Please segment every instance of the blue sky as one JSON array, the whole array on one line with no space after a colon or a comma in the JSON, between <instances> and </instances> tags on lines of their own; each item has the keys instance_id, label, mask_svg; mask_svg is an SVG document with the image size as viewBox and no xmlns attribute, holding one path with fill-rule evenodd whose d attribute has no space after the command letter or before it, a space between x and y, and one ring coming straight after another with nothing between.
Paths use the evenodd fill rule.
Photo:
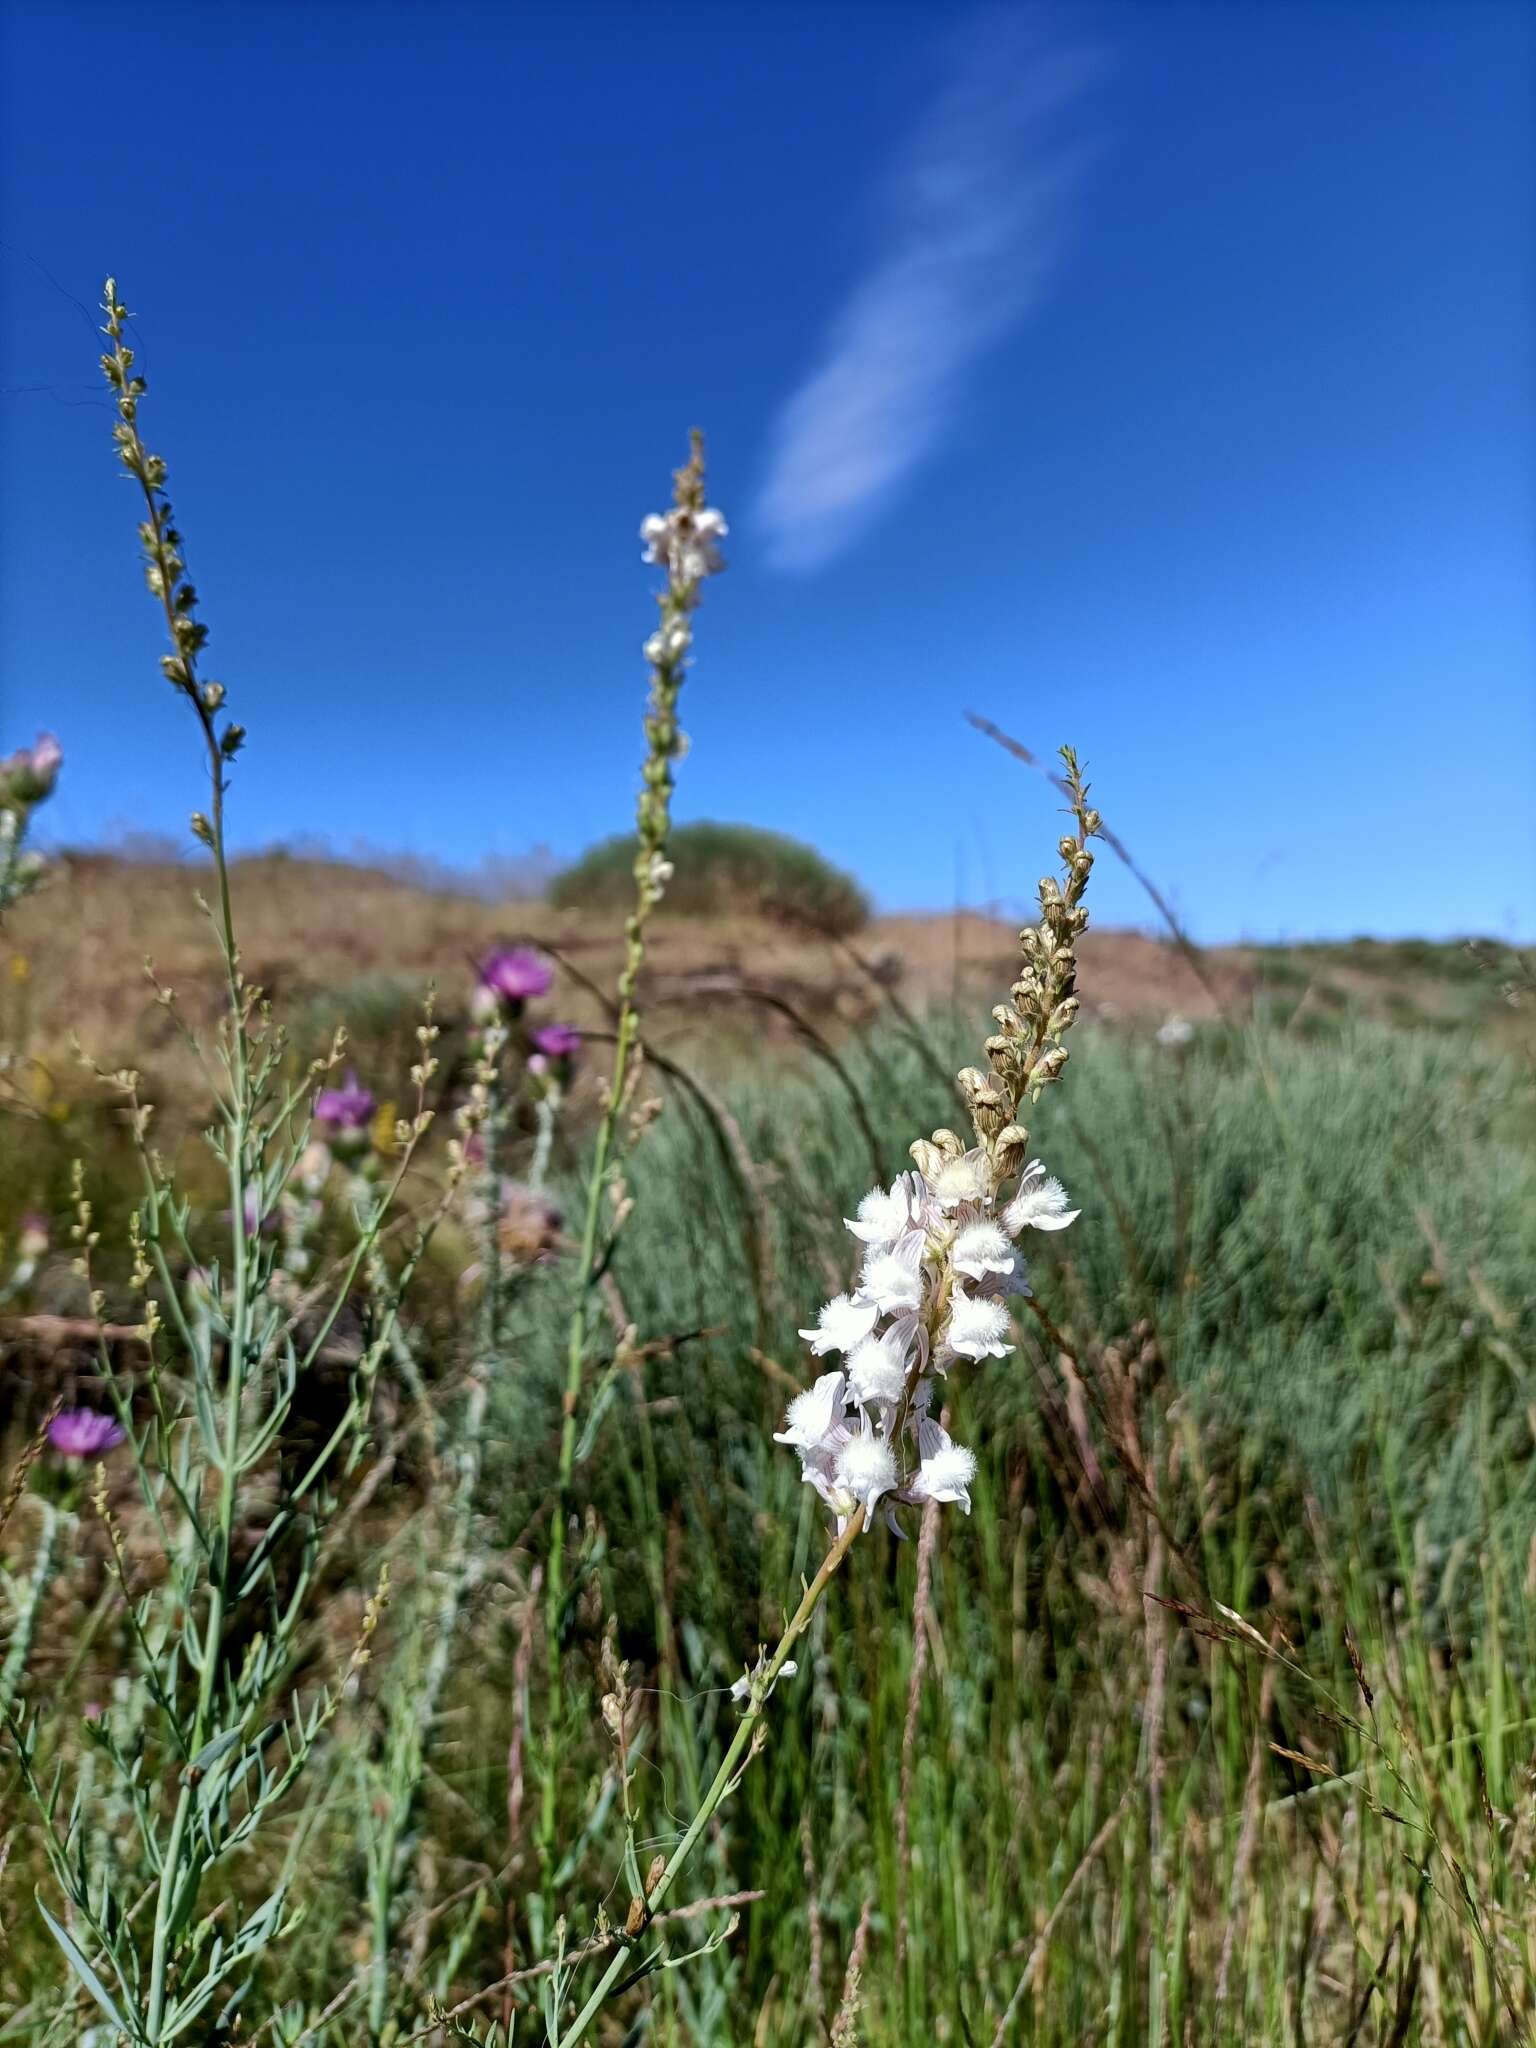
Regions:
<instances>
[{"instance_id":1,"label":"blue sky","mask_svg":"<svg viewBox=\"0 0 1536 2048\"><path fill-rule=\"evenodd\" d=\"M1056 835L1049 793L961 722L974 706L1039 750L1074 740L1110 819L1204 937L1482 930L1536 936L1536 272L1532 219L1536 15L1514 4L1163 4L979 11L884 4L78 6L9 4L0 17L0 561L0 738L57 729L68 755L50 826L66 840L180 828L201 790L187 715L158 676L156 618L134 566L134 508L114 470L85 314L110 267L139 319L147 439L165 455L220 678L251 735L232 800L245 843L316 833L466 863L546 844L565 856L630 819L651 605L636 535L696 422L709 432L713 495L731 519L730 572L709 588L686 694L678 815L746 819L803 835L862 876L888 908L1025 899ZM1100 919L1145 922L1135 887L1104 867Z\"/></svg>"}]
</instances>

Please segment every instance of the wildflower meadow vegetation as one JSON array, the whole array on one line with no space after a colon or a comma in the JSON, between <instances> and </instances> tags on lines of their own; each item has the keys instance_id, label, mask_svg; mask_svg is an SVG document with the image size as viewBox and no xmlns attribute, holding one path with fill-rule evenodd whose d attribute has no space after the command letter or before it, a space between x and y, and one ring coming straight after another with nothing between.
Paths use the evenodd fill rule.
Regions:
<instances>
[{"instance_id":1,"label":"wildflower meadow vegetation","mask_svg":"<svg viewBox=\"0 0 1536 2048\"><path fill-rule=\"evenodd\" d=\"M449 2043L896 2044L1499 2044L1529 2040L1536 2015L1536 1301L1536 1109L1529 1041L1457 1018L1430 1026L1279 999L1281 974L1237 1002L1168 914L1169 946L1211 998L1200 1020L1134 1030L1097 1003L1083 955L1095 858L1129 860L1068 746L1046 782L1020 767L1019 806L1056 852L988 1021L963 992L919 1007L853 941L867 910L852 882L770 836L672 825L682 699L726 537L698 438L640 539L657 594L635 827L569 871L553 899L615 921L620 966L608 984L555 936L445 950L399 1045L308 1002L290 1019L243 964L251 878L225 849L250 694L215 680L164 461L145 444L129 312L107 283L104 362L169 684L196 725L208 772L191 823L212 985L180 994L151 959L134 1048L39 1037L27 990L50 946L52 874L32 829L68 759L50 735L0 761L0 909L12 968L0 1014L0 1343L6 1371L0 1498L0 2042L24 2048ZM793 921L866 975L871 1004L836 1030L759 986L796 1054L693 1061L651 1031L656 935L715 875L723 904ZM1501 1016L1530 997L1515 960L1476 965Z\"/></svg>"}]
</instances>

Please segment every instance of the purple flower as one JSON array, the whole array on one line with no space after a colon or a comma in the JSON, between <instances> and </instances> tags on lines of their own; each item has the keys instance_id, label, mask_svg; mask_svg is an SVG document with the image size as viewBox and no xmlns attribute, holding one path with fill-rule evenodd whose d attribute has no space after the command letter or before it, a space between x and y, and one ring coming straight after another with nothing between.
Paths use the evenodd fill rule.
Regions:
<instances>
[{"instance_id":1,"label":"purple flower","mask_svg":"<svg viewBox=\"0 0 1536 2048\"><path fill-rule=\"evenodd\" d=\"M316 1120L337 1133L358 1133L368 1128L376 1109L376 1099L370 1091L359 1084L354 1070L348 1068L345 1086L323 1090L317 1095L315 1106Z\"/></svg>"},{"instance_id":2,"label":"purple flower","mask_svg":"<svg viewBox=\"0 0 1536 2048\"><path fill-rule=\"evenodd\" d=\"M65 1457L81 1460L98 1456L117 1447L124 1441L125 1431L114 1418L95 1411L77 1409L62 1411L48 1426L48 1439L53 1448Z\"/></svg>"},{"instance_id":3,"label":"purple flower","mask_svg":"<svg viewBox=\"0 0 1536 2048\"><path fill-rule=\"evenodd\" d=\"M63 757L62 748L55 735L42 733L33 747L19 749L0 762L0 797L15 804L28 805L41 801L52 792Z\"/></svg>"},{"instance_id":4,"label":"purple flower","mask_svg":"<svg viewBox=\"0 0 1536 2048\"><path fill-rule=\"evenodd\" d=\"M479 970L480 985L506 1005L520 1007L526 1000L546 994L553 982L553 969L546 959L531 948L521 946L494 950L481 962Z\"/></svg>"},{"instance_id":5,"label":"purple flower","mask_svg":"<svg viewBox=\"0 0 1536 2048\"><path fill-rule=\"evenodd\" d=\"M536 1053L550 1060L572 1060L579 1051L582 1042L581 1033L570 1025L555 1023L536 1028L531 1034L531 1041Z\"/></svg>"}]
</instances>

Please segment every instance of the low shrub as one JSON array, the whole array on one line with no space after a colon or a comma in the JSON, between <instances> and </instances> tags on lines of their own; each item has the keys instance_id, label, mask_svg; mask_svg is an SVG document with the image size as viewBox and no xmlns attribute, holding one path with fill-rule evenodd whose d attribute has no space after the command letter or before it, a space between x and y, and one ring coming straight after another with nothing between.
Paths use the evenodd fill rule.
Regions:
<instances>
[{"instance_id":1,"label":"low shrub","mask_svg":"<svg viewBox=\"0 0 1536 2048\"><path fill-rule=\"evenodd\" d=\"M668 852L675 871L667 892L668 909L690 915L759 916L801 925L830 936L845 936L861 928L871 915L867 897L853 878L832 866L815 849L788 836L750 826L701 821L675 828ZM561 908L621 913L633 897L634 836L618 835L596 844L553 880L549 901Z\"/></svg>"}]
</instances>

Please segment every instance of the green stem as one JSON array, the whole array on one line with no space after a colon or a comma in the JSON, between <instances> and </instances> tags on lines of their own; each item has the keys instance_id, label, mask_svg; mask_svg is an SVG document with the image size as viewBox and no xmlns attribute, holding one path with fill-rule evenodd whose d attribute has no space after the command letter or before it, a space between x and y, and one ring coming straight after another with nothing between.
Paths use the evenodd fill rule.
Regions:
<instances>
[{"instance_id":1,"label":"green stem","mask_svg":"<svg viewBox=\"0 0 1536 2048\"><path fill-rule=\"evenodd\" d=\"M559 1637L565 1601L565 1547L577 1434L577 1411L588 1342L590 1303L596 1280L601 1216L621 1110L627 1098L638 1034L636 993L645 951L645 925L663 893L674 763L683 749L675 717L692 633L688 624L703 578L716 567L706 546L696 563L669 548L653 557L667 561L667 581L660 595L660 649L646 645L651 667L651 691L645 725L647 749L636 813L635 906L625 923L626 955L619 981L614 1063L591 1166L568 1342L556 1492L546 1587L545 1626L549 1689L538 1836L544 1904L551 1905L551 1883L564 1701ZM694 433L688 463L674 475L673 519L686 524L704 510L703 443Z\"/></svg>"},{"instance_id":2,"label":"green stem","mask_svg":"<svg viewBox=\"0 0 1536 2048\"><path fill-rule=\"evenodd\" d=\"M588 1335L588 1303L593 1284L602 1201L637 1018L627 993L618 1020L614 1065L602 1122L598 1130L590 1175L577 1274L577 1294L569 1330L556 1496L546 1586L545 1619L549 1684L546 1747L541 1789L540 1850L547 1881L553 1841L563 1698L559 1637L564 1600L564 1553L570 1489L577 1435L576 1417ZM631 938L628 980L633 980L641 944L638 935Z\"/></svg>"},{"instance_id":3,"label":"green stem","mask_svg":"<svg viewBox=\"0 0 1536 2048\"><path fill-rule=\"evenodd\" d=\"M646 1902L649 1917L657 1914L696 1846L703 1831L733 1783L776 1680L795 1642L804 1632L828 1585L866 1524L865 1510L859 1507L835 1541L802 1598L752 1696L733 1739L703 1801ZM559 2037L557 2048L576 2048L617 1982L633 1962L629 1946L620 1946L568 2031Z\"/></svg>"},{"instance_id":4,"label":"green stem","mask_svg":"<svg viewBox=\"0 0 1536 2048\"><path fill-rule=\"evenodd\" d=\"M241 1422L249 1338L250 1264L247 1233L245 1168L251 1115L249 1063L224 835L222 760L212 719L193 695L209 752L212 789L210 831L219 892L222 947L230 1012L232 1111L228 1156L233 1274L218 1517L209 1571L209 1603L204 1625L198 1690L188 1751L194 1758L206 1744L222 1665L222 1650L230 1577L230 1553L235 1517ZM196 1790L189 1771L184 1772L160 1877L153 1936L146 2041L158 2044L164 2026L174 1915L183 1883L183 1858ZM144 492L158 535L163 520L154 493L145 485ZM188 1878L195 1899L200 1874L189 1871ZM174 617L167 594L167 617Z\"/></svg>"}]
</instances>

